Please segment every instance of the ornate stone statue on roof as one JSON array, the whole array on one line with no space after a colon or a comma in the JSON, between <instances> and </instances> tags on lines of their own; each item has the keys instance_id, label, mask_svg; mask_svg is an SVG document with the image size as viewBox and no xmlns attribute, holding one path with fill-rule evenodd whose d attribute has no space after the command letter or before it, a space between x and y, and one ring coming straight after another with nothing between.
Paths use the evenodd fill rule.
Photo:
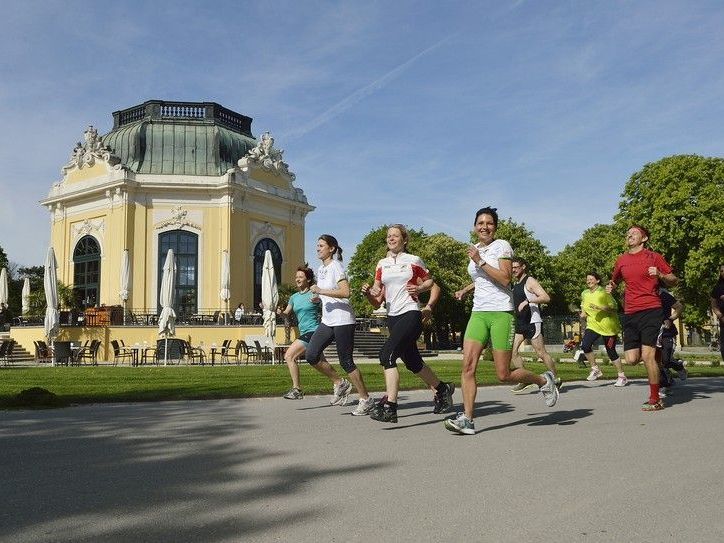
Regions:
<instances>
[{"instance_id":1,"label":"ornate stone statue on roof","mask_svg":"<svg viewBox=\"0 0 724 543\"><path fill-rule=\"evenodd\" d=\"M106 162L111 166L117 166L120 162L120 158L114 155L109 147L104 145L101 138L98 134L97 129L90 125L84 133L84 143L77 142L70 156L70 161L61 169L64 175L70 170L74 168L82 169L80 168L93 166L98 159Z\"/></svg>"},{"instance_id":2,"label":"ornate stone statue on roof","mask_svg":"<svg viewBox=\"0 0 724 543\"><path fill-rule=\"evenodd\" d=\"M269 132L265 132L260 138L257 145L238 161L238 165L242 170L246 170L252 165L274 173L288 175L292 181L295 179L295 174L290 171L287 163L283 161L283 150L274 147L274 139Z\"/></svg>"}]
</instances>

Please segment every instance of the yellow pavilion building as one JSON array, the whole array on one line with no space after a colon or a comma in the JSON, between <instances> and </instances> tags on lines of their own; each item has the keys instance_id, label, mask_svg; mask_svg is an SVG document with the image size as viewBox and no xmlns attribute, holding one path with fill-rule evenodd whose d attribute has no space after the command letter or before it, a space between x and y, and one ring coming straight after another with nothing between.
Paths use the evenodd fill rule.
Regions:
<instances>
[{"instance_id":1,"label":"yellow pavilion building","mask_svg":"<svg viewBox=\"0 0 724 543\"><path fill-rule=\"evenodd\" d=\"M84 308L123 305L130 314L157 314L163 262L168 249L173 249L176 257L176 311L180 316L230 311L242 302L248 311L259 306L262 265L265 251L271 250L278 282L292 283L296 267L304 262L305 217L315 208L310 205L269 132L256 139L251 132L252 119L212 102L172 102L153 100L113 113L113 129L102 136L90 125L71 153L70 161L62 167L62 176L42 202L51 216L51 244L57 255L59 281L73 288L76 304ZM227 252L229 265L229 291L226 295L221 279ZM126 258L130 264L130 275L122 272Z\"/></svg>"}]
</instances>

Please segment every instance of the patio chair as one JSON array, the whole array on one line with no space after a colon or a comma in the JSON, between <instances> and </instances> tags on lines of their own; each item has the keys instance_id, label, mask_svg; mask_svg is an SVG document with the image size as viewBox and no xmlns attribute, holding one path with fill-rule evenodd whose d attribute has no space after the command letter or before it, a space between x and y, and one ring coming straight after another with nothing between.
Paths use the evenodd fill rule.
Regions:
<instances>
[{"instance_id":1,"label":"patio chair","mask_svg":"<svg viewBox=\"0 0 724 543\"><path fill-rule=\"evenodd\" d=\"M253 340L257 351L258 357L258 361L261 363L273 363L273 353L271 349L266 346L262 346L258 340Z\"/></svg>"},{"instance_id":2,"label":"patio chair","mask_svg":"<svg viewBox=\"0 0 724 543\"><path fill-rule=\"evenodd\" d=\"M172 362L175 361L179 364L184 357L184 349L183 340L176 338L169 338L168 340L164 339L158 339L156 345L155 355L156 362L163 362L167 360ZM168 343L168 355L166 358L166 343Z\"/></svg>"},{"instance_id":3,"label":"patio chair","mask_svg":"<svg viewBox=\"0 0 724 543\"><path fill-rule=\"evenodd\" d=\"M244 340L239 340L241 341L241 345L244 355L246 359L247 366L250 362L256 362L258 355L255 348L250 347Z\"/></svg>"},{"instance_id":4,"label":"patio chair","mask_svg":"<svg viewBox=\"0 0 724 543\"><path fill-rule=\"evenodd\" d=\"M95 339L90 341L90 346L87 341L85 346L84 345L76 355L76 360L79 365L88 362L93 365L97 365L97 353L101 343L100 340Z\"/></svg>"},{"instance_id":5,"label":"patio chair","mask_svg":"<svg viewBox=\"0 0 724 543\"><path fill-rule=\"evenodd\" d=\"M241 357L243 356L244 352L241 344L243 340L238 340L234 348L228 347L226 358L229 363L233 359L238 366L241 361Z\"/></svg>"},{"instance_id":6,"label":"patio chair","mask_svg":"<svg viewBox=\"0 0 724 543\"><path fill-rule=\"evenodd\" d=\"M205 354L204 350L200 347L195 347L191 345L188 341L182 340L184 351L185 357L188 363L194 364L193 363L197 362L201 365L205 365Z\"/></svg>"},{"instance_id":7,"label":"patio chair","mask_svg":"<svg viewBox=\"0 0 724 543\"><path fill-rule=\"evenodd\" d=\"M62 364L69 365L71 364L73 359L73 355L70 341L55 341L54 346L53 353L53 357L56 365Z\"/></svg>"},{"instance_id":8,"label":"patio chair","mask_svg":"<svg viewBox=\"0 0 724 543\"><path fill-rule=\"evenodd\" d=\"M229 352L231 348L231 340L227 339L222 342L222 345L219 352L220 352L220 363L223 364L224 360L228 362L228 358Z\"/></svg>"},{"instance_id":9,"label":"patio chair","mask_svg":"<svg viewBox=\"0 0 724 543\"><path fill-rule=\"evenodd\" d=\"M44 341L34 341L35 349L35 360L37 363L46 362L44 363L52 362L53 358L52 351Z\"/></svg>"},{"instance_id":10,"label":"patio chair","mask_svg":"<svg viewBox=\"0 0 724 543\"><path fill-rule=\"evenodd\" d=\"M129 361L129 365L133 363L134 358L131 349L124 346L121 346L117 340L111 340L111 344L113 351L114 358L113 362L115 366L119 361L119 359L122 363L125 359Z\"/></svg>"}]
</instances>

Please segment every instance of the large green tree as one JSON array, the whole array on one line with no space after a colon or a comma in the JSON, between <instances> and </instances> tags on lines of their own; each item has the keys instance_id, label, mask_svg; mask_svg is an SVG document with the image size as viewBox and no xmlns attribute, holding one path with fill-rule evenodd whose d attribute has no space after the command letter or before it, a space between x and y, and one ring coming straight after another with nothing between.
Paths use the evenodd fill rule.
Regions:
<instances>
[{"instance_id":1,"label":"large green tree","mask_svg":"<svg viewBox=\"0 0 724 543\"><path fill-rule=\"evenodd\" d=\"M716 280L724 251L724 159L691 155L675 155L646 165L632 176L624 188L616 220L620 225L640 224L648 228L651 234L650 243L651 248L662 253L674 269L674 273L681 279L676 291L686 304L684 319L691 324L698 325L706 321L709 292Z\"/></svg>"},{"instance_id":2,"label":"large green tree","mask_svg":"<svg viewBox=\"0 0 724 543\"><path fill-rule=\"evenodd\" d=\"M563 248L553 259L556 272L556 287L563 300L564 307L578 306L580 302L580 296L585 287L585 277L590 272L596 272L601 275L603 285L607 282L617 257L624 250L624 229L615 225L598 224L584 231L579 240Z\"/></svg>"},{"instance_id":3,"label":"large green tree","mask_svg":"<svg viewBox=\"0 0 724 543\"><path fill-rule=\"evenodd\" d=\"M499 220L498 227L496 233L496 238L508 241L513 249L515 255L525 259L529 266L528 270L532 276L536 278L552 298L548 310L553 313L558 313L562 310L563 299L556 287L556 276L553 258L546 247L524 223L518 223L511 218ZM478 242L476 234L471 234L471 242Z\"/></svg>"}]
</instances>

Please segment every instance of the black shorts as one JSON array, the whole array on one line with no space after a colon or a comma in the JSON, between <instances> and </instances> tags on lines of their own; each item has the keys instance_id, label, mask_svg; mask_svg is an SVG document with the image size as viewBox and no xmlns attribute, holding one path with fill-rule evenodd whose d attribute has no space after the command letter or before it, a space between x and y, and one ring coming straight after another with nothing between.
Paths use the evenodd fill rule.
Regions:
<instances>
[{"instance_id":1,"label":"black shorts","mask_svg":"<svg viewBox=\"0 0 724 543\"><path fill-rule=\"evenodd\" d=\"M312 332L308 332L299 336L297 339L302 342L306 345L308 345L314 333L313 330Z\"/></svg>"},{"instance_id":2,"label":"black shorts","mask_svg":"<svg viewBox=\"0 0 724 543\"><path fill-rule=\"evenodd\" d=\"M623 319L623 338L624 350L638 349L642 346L656 347L657 340L660 329L663 322L663 312L662 308L655 308L624 315Z\"/></svg>"},{"instance_id":3,"label":"black shorts","mask_svg":"<svg viewBox=\"0 0 724 543\"><path fill-rule=\"evenodd\" d=\"M516 322L515 333L523 336L527 340L531 340L537 337L542 335L542 323L520 323Z\"/></svg>"}]
</instances>

